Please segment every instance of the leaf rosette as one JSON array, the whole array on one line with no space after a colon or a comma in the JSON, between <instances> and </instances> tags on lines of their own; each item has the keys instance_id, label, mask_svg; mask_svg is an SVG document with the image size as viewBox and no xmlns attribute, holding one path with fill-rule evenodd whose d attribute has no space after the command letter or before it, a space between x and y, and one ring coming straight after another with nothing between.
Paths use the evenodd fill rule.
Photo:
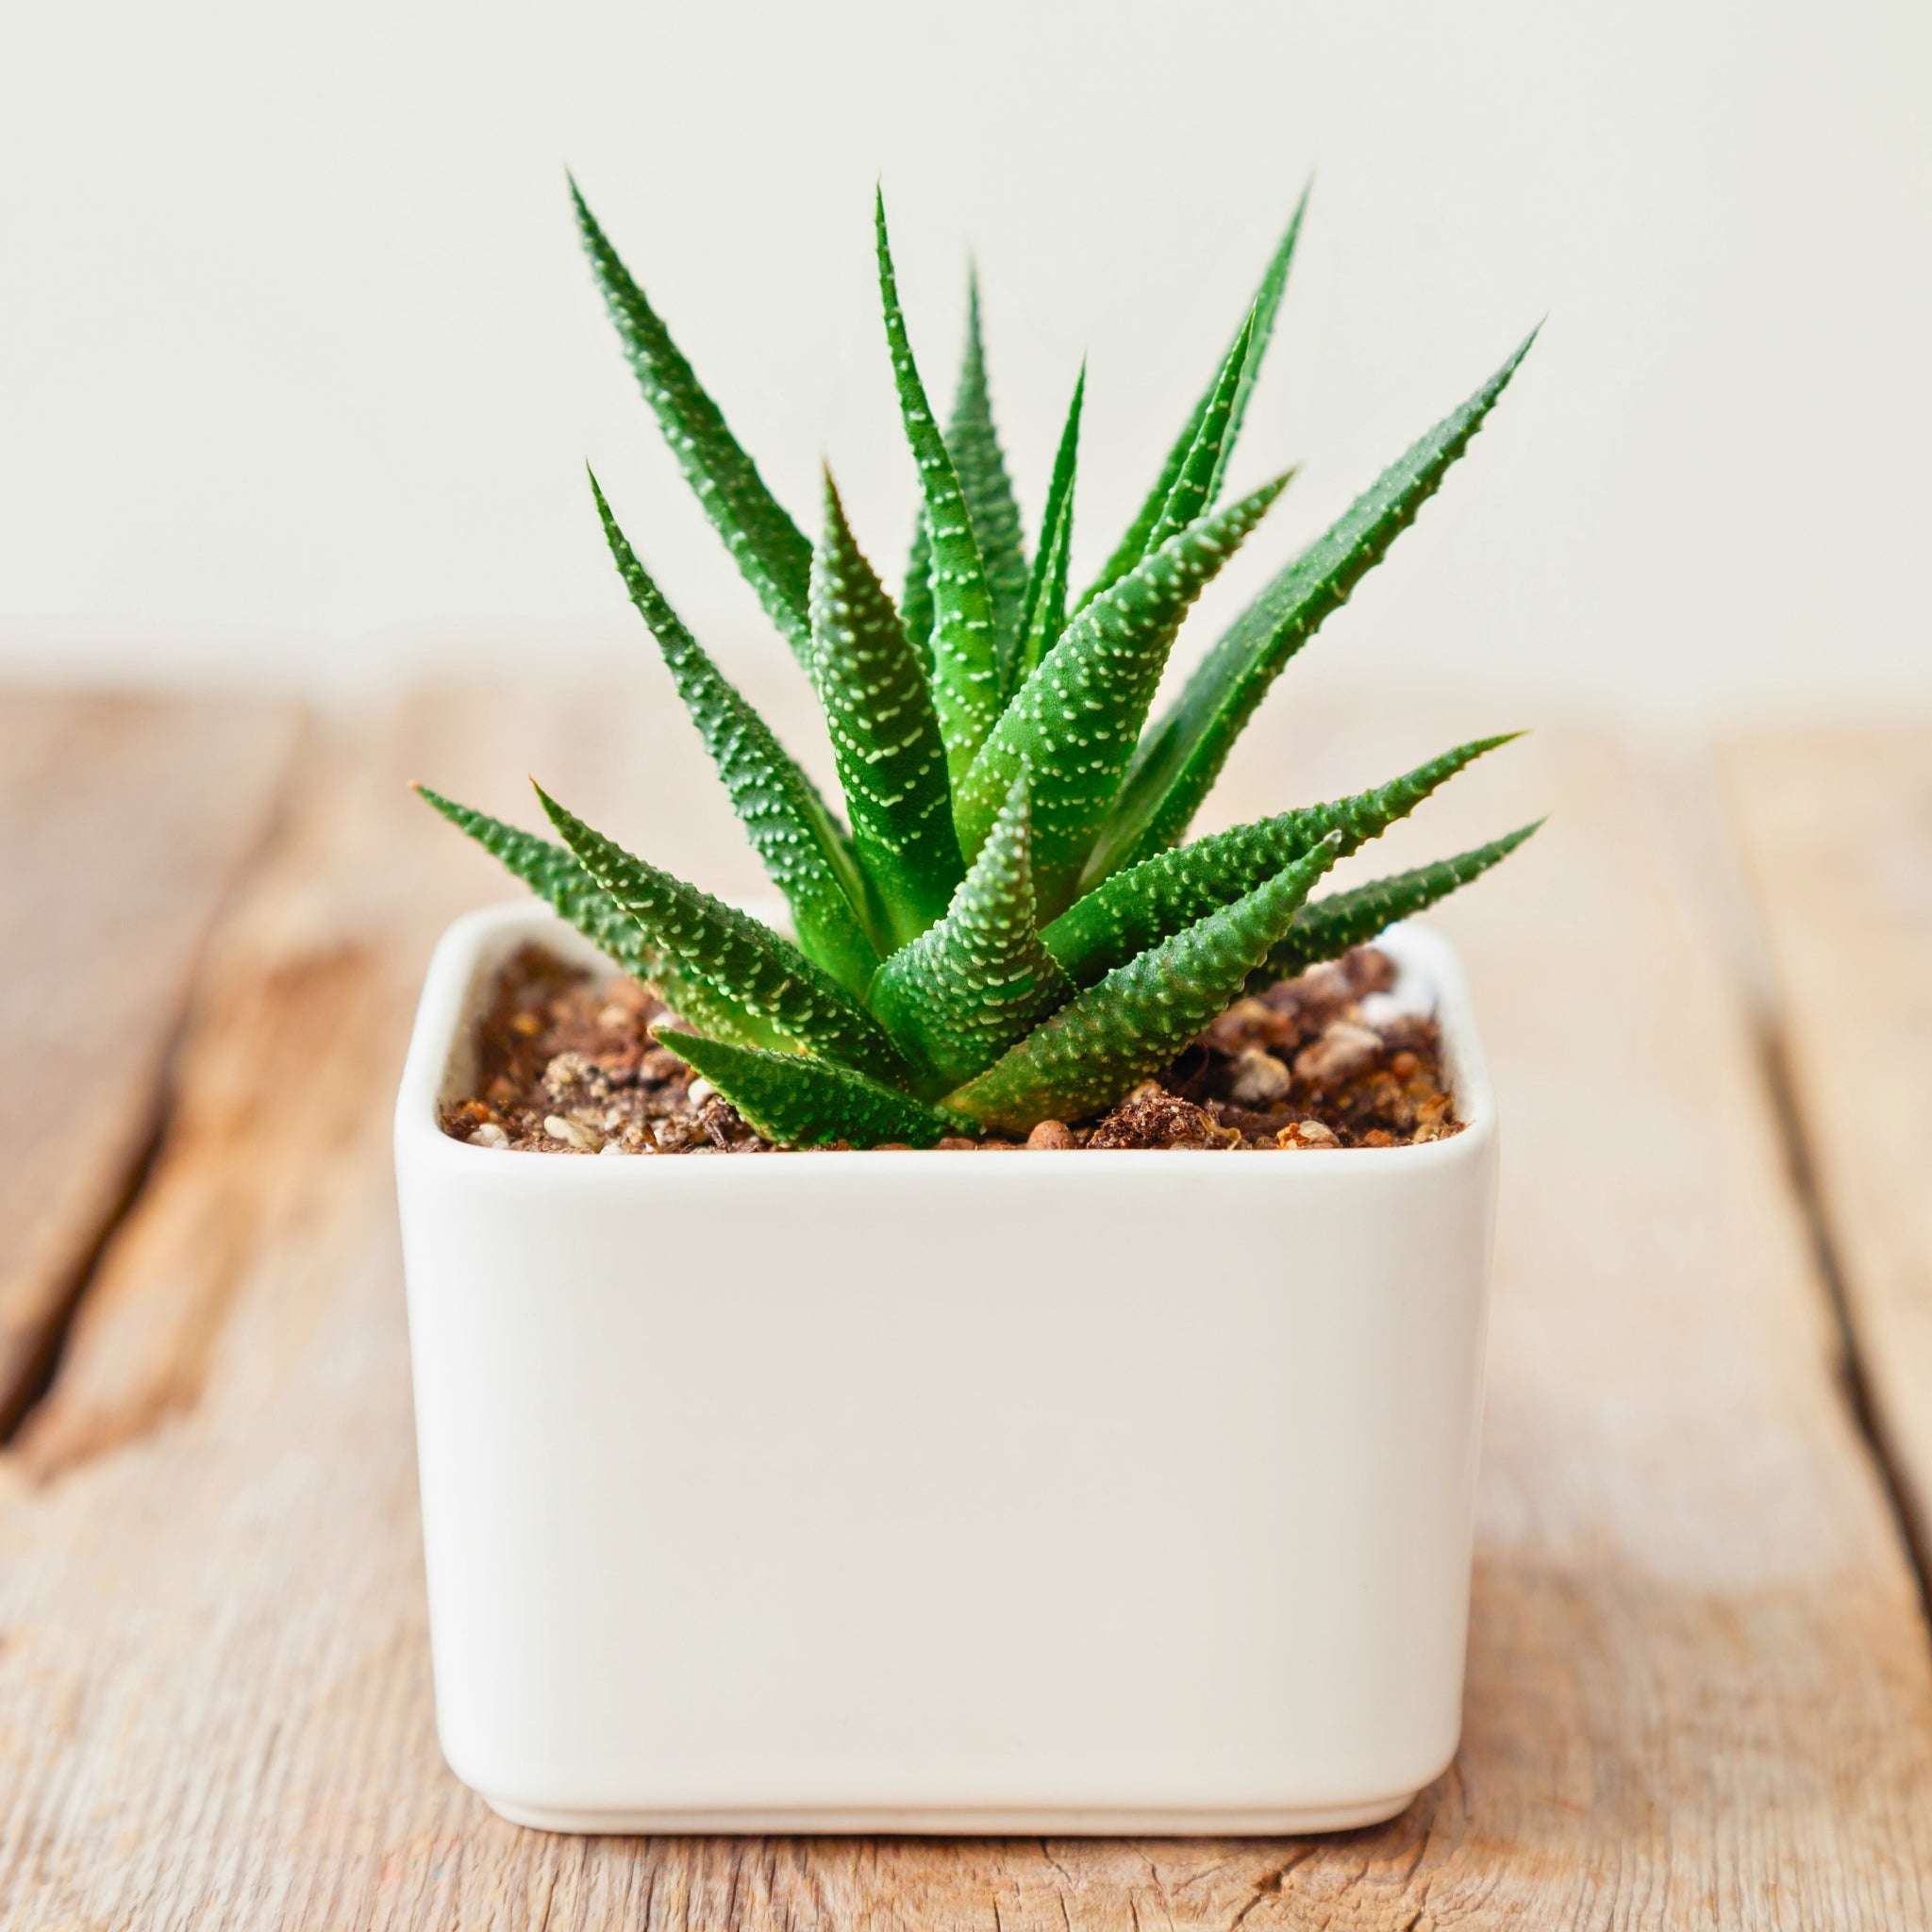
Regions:
<instances>
[{"instance_id":1,"label":"leaf rosette","mask_svg":"<svg viewBox=\"0 0 1932 1932\"><path fill-rule=\"evenodd\" d=\"M1069 586L1086 372L1075 382L1031 547L995 422L980 286L970 276L965 353L946 425L936 415L909 339L881 194L873 228L889 372L918 487L912 547L896 602L864 553L827 475L814 542L784 509L574 184L572 196L590 264L639 386L700 505L818 695L833 748L842 818L681 621L592 478L593 503L625 591L655 641L755 853L791 912L789 937L623 849L540 791L555 838L539 837L425 790L423 795L627 971L658 986L683 1023L658 1035L776 1145L929 1145L946 1134L1013 1133L1101 1111L1170 1060L1234 998L1362 943L1487 872L1533 833L1533 824L1451 858L1317 896L1327 872L1507 738L1469 741L1381 786L1196 840L1188 831L1235 741L1283 668L1391 547L1463 455L1517 372L1528 340L1294 557L1220 636L1158 718L1151 707L1190 608L1273 508L1292 472L1225 501L1226 474L1281 307L1307 208L1304 194L1231 340L1127 528L1077 596Z\"/></svg>"}]
</instances>

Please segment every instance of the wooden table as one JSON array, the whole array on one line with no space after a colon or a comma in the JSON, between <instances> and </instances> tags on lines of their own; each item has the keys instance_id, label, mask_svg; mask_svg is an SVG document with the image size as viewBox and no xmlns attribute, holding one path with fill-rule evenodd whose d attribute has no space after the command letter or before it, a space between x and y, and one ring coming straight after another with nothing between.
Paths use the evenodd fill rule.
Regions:
<instances>
[{"instance_id":1,"label":"wooden table","mask_svg":"<svg viewBox=\"0 0 1932 1932\"><path fill-rule=\"evenodd\" d=\"M526 819L525 770L664 862L724 890L756 889L756 869L665 690L570 702L479 691L422 696L379 716L323 721L269 704L20 695L0 703L0 1925L28 1927L981 1926L1915 1926L1932 1924L1932 1665L1921 1566L1932 1518L1932 730L1793 738L1670 756L1557 731L1488 760L1389 842L1392 857L1449 848L1549 809L1544 835L1441 916L1465 949L1503 1100L1507 1152L1464 1745L1452 1772L1389 1826L1306 1841L622 1840L545 1837L501 1824L443 1770L433 1731L388 1136L391 1088L425 956L444 919L506 886L402 789L412 774ZM1452 703L1418 715L1307 716L1284 695L1224 783L1223 820L1374 780L1495 720ZM1136 1561L1211 1564L1180 1524L1158 1526Z\"/></svg>"}]
</instances>

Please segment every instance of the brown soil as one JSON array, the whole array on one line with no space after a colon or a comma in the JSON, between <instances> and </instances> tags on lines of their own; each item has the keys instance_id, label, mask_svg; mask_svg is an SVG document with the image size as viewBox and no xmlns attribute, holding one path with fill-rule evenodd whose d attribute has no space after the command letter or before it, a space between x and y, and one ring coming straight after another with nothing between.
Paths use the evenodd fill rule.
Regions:
<instances>
[{"instance_id":1,"label":"brown soil","mask_svg":"<svg viewBox=\"0 0 1932 1932\"><path fill-rule=\"evenodd\" d=\"M1360 1002L1393 984L1394 964L1372 946L1232 1005L1156 1079L1144 1082L1103 1118L1070 1124L1043 1121L1024 1141L942 1140L942 1149L1124 1148L1328 1149L1426 1141L1461 1130L1442 1078L1434 1022L1411 1014L1367 1023ZM667 1009L652 991L625 977L599 975L565 963L543 948L526 944L506 962L479 1028L476 1092L441 1109L444 1132L480 1145L562 1153L627 1154L774 1152L712 1089L648 1032Z\"/></svg>"}]
</instances>

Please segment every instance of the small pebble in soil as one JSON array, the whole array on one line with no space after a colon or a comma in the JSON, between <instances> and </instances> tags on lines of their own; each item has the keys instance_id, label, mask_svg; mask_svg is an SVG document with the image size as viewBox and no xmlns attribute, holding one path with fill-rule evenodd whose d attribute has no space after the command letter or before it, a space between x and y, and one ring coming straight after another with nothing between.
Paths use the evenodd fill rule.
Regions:
<instances>
[{"instance_id":1,"label":"small pebble in soil","mask_svg":"<svg viewBox=\"0 0 1932 1932\"><path fill-rule=\"evenodd\" d=\"M1274 1055L1256 1047L1242 1047L1234 1062L1228 1097L1245 1107L1263 1109L1284 1097L1292 1084L1293 1077L1289 1067Z\"/></svg>"},{"instance_id":2,"label":"small pebble in soil","mask_svg":"<svg viewBox=\"0 0 1932 1932\"><path fill-rule=\"evenodd\" d=\"M1329 1024L1315 1042L1295 1055L1292 1069L1294 1076L1316 1087L1332 1087L1359 1074L1382 1055L1385 1043L1379 1033L1358 1023L1341 1018Z\"/></svg>"}]
</instances>

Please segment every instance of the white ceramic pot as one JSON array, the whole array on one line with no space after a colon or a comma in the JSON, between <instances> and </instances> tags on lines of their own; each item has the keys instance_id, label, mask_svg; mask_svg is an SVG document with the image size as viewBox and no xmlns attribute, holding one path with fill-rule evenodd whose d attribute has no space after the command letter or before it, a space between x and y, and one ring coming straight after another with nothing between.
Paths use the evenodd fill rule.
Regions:
<instances>
[{"instance_id":1,"label":"white ceramic pot","mask_svg":"<svg viewBox=\"0 0 1932 1932\"><path fill-rule=\"evenodd\" d=\"M1494 1108L1456 957L1438 935L1398 927L1383 943L1439 1015L1464 1133L1423 1146L1329 1152L808 1153L751 1158L579 1158L479 1149L438 1131L437 1100L463 1089L474 1022L505 955L529 938L592 960L586 943L527 901L458 920L430 964L395 1122L437 1701L442 1747L455 1773L510 1820L558 1830L1274 1834L1355 1826L1392 1815L1447 1766L1458 1740L1497 1141Z\"/></svg>"}]
</instances>

